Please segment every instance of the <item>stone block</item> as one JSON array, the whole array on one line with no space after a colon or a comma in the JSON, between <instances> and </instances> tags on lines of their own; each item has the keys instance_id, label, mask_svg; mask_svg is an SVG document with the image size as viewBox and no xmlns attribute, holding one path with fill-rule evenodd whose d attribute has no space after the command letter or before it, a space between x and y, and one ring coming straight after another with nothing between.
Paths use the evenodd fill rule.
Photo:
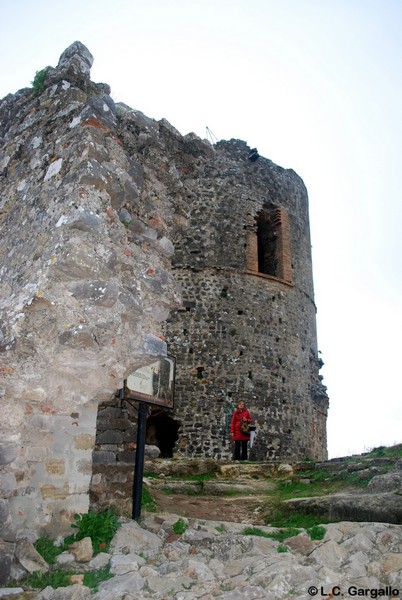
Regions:
<instances>
[{"instance_id":1,"label":"stone block","mask_svg":"<svg viewBox=\"0 0 402 600\"><path fill-rule=\"evenodd\" d=\"M123 555L117 554L113 555L110 561L111 572L115 575L122 575L131 572L139 570L140 566L145 565L145 559L137 554L130 553Z\"/></svg>"},{"instance_id":2,"label":"stone block","mask_svg":"<svg viewBox=\"0 0 402 600\"><path fill-rule=\"evenodd\" d=\"M62 487L58 487L54 485L47 484L40 486L40 492L43 499L56 499L58 500L67 498L69 494L69 487L66 482Z\"/></svg>"},{"instance_id":3,"label":"stone block","mask_svg":"<svg viewBox=\"0 0 402 600\"><path fill-rule=\"evenodd\" d=\"M15 490L17 482L16 477L14 473L2 473L0 476L0 495L4 495L2 494Z\"/></svg>"},{"instance_id":4,"label":"stone block","mask_svg":"<svg viewBox=\"0 0 402 600\"><path fill-rule=\"evenodd\" d=\"M0 586L3 586L9 580L11 571L12 556L11 553L7 553L5 550L0 548Z\"/></svg>"},{"instance_id":5,"label":"stone block","mask_svg":"<svg viewBox=\"0 0 402 600\"><path fill-rule=\"evenodd\" d=\"M92 460L88 459L82 459L76 462L77 470L78 472L87 475L91 475L92 473Z\"/></svg>"},{"instance_id":6,"label":"stone block","mask_svg":"<svg viewBox=\"0 0 402 600\"><path fill-rule=\"evenodd\" d=\"M134 451L123 451L119 453L118 453L116 458L119 463L126 463L133 464L135 460L136 452Z\"/></svg>"},{"instance_id":7,"label":"stone block","mask_svg":"<svg viewBox=\"0 0 402 600\"><path fill-rule=\"evenodd\" d=\"M95 436L94 436L90 434L79 434L75 436L74 437L74 447L78 450L92 450L94 446L95 442Z\"/></svg>"},{"instance_id":8,"label":"stone block","mask_svg":"<svg viewBox=\"0 0 402 600\"><path fill-rule=\"evenodd\" d=\"M96 464L112 464L116 462L116 455L114 452L102 451L94 451L92 457L93 463Z\"/></svg>"},{"instance_id":9,"label":"stone block","mask_svg":"<svg viewBox=\"0 0 402 600\"><path fill-rule=\"evenodd\" d=\"M123 435L121 431L117 430L108 430L97 435L96 442L98 444L121 444L123 441Z\"/></svg>"},{"instance_id":10,"label":"stone block","mask_svg":"<svg viewBox=\"0 0 402 600\"><path fill-rule=\"evenodd\" d=\"M15 401L11 402L5 399L2 402L2 427L3 429L20 427L23 422L24 418L24 410L23 406Z\"/></svg>"},{"instance_id":11,"label":"stone block","mask_svg":"<svg viewBox=\"0 0 402 600\"><path fill-rule=\"evenodd\" d=\"M16 459L17 455L16 447L14 444L8 443L0 443L0 465L10 464L11 463Z\"/></svg>"},{"instance_id":12,"label":"stone block","mask_svg":"<svg viewBox=\"0 0 402 600\"><path fill-rule=\"evenodd\" d=\"M9 507L8 502L4 499L0 498L0 524L2 524L6 522L8 518L9 514Z\"/></svg>"},{"instance_id":13,"label":"stone block","mask_svg":"<svg viewBox=\"0 0 402 600\"><path fill-rule=\"evenodd\" d=\"M89 562L93 557L93 551L92 542L90 537L86 537L70 545L68 549L69 551L75 558L79 562Z\"/></svg>"},{"instance_id":14,"label":"stone block","mask_svg":"<svg viewBox=\"0 0 402 600\"><path fill-rule=\"evenodd\" d=\"M65 472L65 464L64 459L51 459L45 462L45 469L48 474L55 475L63 475Z\"/></svg>"},{"instance_id":15,"label":"stone block","mask_svg":"<svg viewBox=\"0 0 402 600\"><path fill-rule=\"evenodd\" d=\"M37 572L46 572L49 570L49 566L39 553L37 551L31 542L25 538L17 541L15 552L15 556L23 567L30 573Z\"/></svg>"}]
</instances>

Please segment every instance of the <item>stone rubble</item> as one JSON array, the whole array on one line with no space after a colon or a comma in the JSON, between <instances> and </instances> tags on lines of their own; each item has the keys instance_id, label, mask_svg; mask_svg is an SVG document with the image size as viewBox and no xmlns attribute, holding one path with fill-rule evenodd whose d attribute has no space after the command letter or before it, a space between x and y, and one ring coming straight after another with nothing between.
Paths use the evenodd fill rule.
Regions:
<instances>
[{"instance_id":1,"label":"stone rubble","mask_svg":"<svg viewBox=\"0 0 402 600\"><path fill-rule=\"evenodd\" d=\"M394 524L341 522L324 525L326 532L323 540L313 541L305 531L280 543L270 538L242 533L248 524L199 520L182 518L187 527L182 535L176 534L173 527L180 517L173 514L149 514L140 523L125 519L112 541L109 553L99 554L86 565L81 565L83 571L99 568L108 564L114 577L101 583L96 594L81 584L55 589L48 587L41 591L21 594L22 590L0 590L0 598L47 600L169 600L212 600L216 598L224 600L277 600L295 597L306 600L315 596L330 598L337 595L374 597L383 596L400 599L402 590L402 526ZM277 530L271 527L259 527L265 534Z\"/></svg>"}]
</instances>

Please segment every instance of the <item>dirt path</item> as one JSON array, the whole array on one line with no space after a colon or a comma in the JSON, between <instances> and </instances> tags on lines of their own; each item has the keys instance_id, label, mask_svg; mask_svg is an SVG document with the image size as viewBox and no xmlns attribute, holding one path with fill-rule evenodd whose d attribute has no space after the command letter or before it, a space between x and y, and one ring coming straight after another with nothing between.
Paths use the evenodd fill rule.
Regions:
<instances>
[{"instance_id":1,"label":"dirt path","mask_svg":"<svg viewBox=\"0 0 402 600\"><path fill-rule=\"evenodd\" d=\"M180 494L168 495L160 490L152 489L152 495L156 502L158 512L167 512L190 518L217 520L232 522L249 523L256 525L263 525L264 523L261 517L259 508L262 502L266 498L255 496L237 496L233 497L211 496L190 496L187 494Z\"/></svg>"}]
</instances>

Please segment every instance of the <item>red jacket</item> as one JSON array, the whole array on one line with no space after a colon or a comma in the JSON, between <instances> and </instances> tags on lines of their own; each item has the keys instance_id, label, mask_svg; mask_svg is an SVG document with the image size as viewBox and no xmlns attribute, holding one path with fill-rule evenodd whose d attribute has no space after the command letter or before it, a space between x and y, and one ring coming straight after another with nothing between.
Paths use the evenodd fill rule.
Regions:
<instances>
[{"instance_id":1,"label":"red jacket","mask_svg":"<svg viewBox=\"0 0 402 600\"><path fill-rule=\"evenodd\" d=\"M250 424L252 421L250 414L246 409L241 410L237 409L234 413L232 418L231 427L230 431L232 435L232 439L236 441L241 440L245 441L250 439L250 434L244 434L241 430L241 422L243 418Z\"/></svg>"}]
</instances>

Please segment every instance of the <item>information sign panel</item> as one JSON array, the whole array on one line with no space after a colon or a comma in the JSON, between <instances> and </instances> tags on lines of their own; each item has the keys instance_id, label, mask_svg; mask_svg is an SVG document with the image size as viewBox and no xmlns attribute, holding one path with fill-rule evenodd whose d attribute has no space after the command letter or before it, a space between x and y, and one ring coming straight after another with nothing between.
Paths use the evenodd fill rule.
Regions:
<instances>
[{"instance_id":1,"label":"information sign panel","mask_svg":"<svg viewBox=\"0 0 402 600\"><path fill-rule=\"evenodd\" d=\"M125 382L124 393L125 398L169 408L173 408L174 398L175 370L175 357L169 356L153 363L140 368L128 376Z\"/></svg>"}]
</instances>

